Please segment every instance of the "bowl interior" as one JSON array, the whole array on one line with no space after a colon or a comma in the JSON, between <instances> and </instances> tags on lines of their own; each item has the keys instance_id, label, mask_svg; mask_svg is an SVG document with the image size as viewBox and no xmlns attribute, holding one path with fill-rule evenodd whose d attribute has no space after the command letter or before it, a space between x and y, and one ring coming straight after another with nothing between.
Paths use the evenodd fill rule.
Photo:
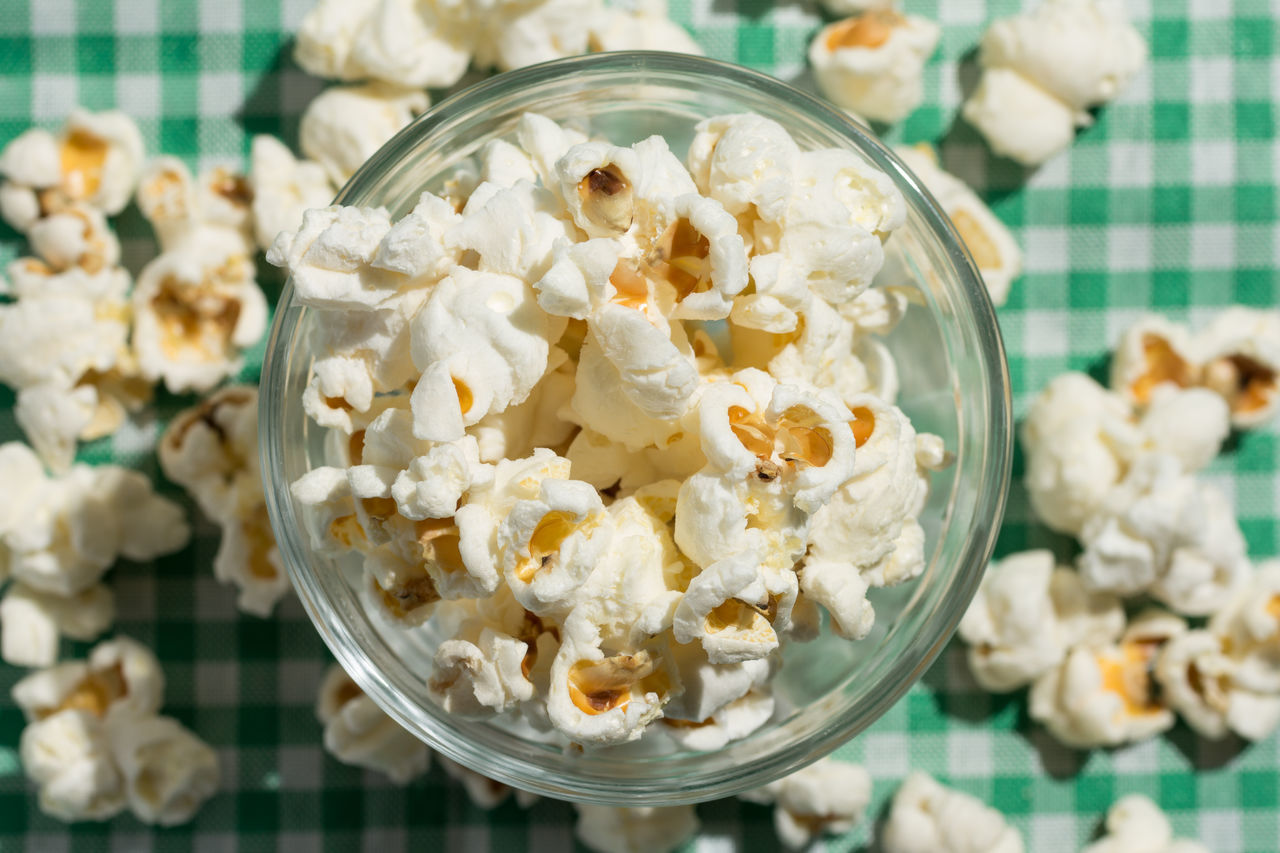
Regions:
<instances>
[{"instance_id":1,"label":"bowl interior","mask_svg":"<svg viewBox=\"0 0 1280 853\"><path fill-rule=\"evenodd\" d=\"M424 189L439 190L446 177L490 139L512 135L518 116L530 109L562 122L573 121L619 145L660 133L681 156L699 119L723 113L756 112L784 124L802 148L851 147L894 178L908 199L908 223L886 245L887 264L875 284L911 287L918 303L884 343L895 358L901 390L897 401L920 431L938 433L955 456L955 465L933 476L931 496L922 517L929 563L923 577L899 587L871 591L877 623L869 638L853 644L825 632L813 643L789 645L775 689L780 711L774 721L749 737L710 754L682 751L669 740L581 752L539 732L451 718L429 699L425 685L435 639L427 628L406 631L370 618L359 598L359 561L322 559L310 551L287 486L305 472L331 461L331 439L302 413L301 397L313 356L308 333L319 315L297 304L287 288L273 328L262 391L262 455L272 521L295 587L328 645L359 684L398 721L445 755L509 784L559 798L632 805L690 802L725 796L768 782L825 754L875 720L920 676L951 634L976 587L1002 516L1011 447L1009 384L996 322L977 272L948 222L904 166L856 125L821 103L770 78L712 60L664 54L613 54L559 61L496 77L439 105L388 143L341 191L339 203L388 207L394 219L408 212Z\"/></svg>"}]
</instances>

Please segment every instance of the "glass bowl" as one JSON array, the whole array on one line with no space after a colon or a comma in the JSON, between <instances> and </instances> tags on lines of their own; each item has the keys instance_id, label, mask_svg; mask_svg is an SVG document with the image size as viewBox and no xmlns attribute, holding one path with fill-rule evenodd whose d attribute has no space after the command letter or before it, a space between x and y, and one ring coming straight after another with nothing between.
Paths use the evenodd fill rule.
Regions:
<instances>
[{"instance_id":1,"label":"glass bowl","mask_svg":"<svg viewBox=\"0 0 1280 853\"><path fill-rule=\"evenodd\" d=\"M932 493L921 520L927 536L927 567L921 578L898 587L871 591L877 620L872 635L855 644L825 633L816 642L789 645L774 689L781 712L755 734L712 752L645 749L634 744L582 752L490 722L454 719L430 700L425 683L431 659L430 636L386 630L366 614L352 577L359 567L312 554L288 486L302 474L326 462L325 432L307 419L300 403L312 360L307 331L317 318L285 289L274 323L262 379L260 439L270 518L294 587L325 641L356 682L397 721L442 754L502 782L551 797L617 805L668 805L723 798L772 781L827 754L872 723L898 700L943 649L975 591L999 529L1007 490L1011 451L1010 390L1001 339L982 280L951 224L916 178L867 131L827 105L776 80L730 64L684 55L636 52L577 57L499 75L442 102L392 139L362 167L337 197L340 204L387 207L395 220L410 210L422 189L438 189L448 171L491 139L512 134L518 115L533 110L559 121L577 120L622 146L657 133L682 156L697 121L716 114L754 112L782 123L803 148L850 148L892 177L907 199L908 222L888 240L884 275L918 290L919 299L885 343L898 361L900 404L919 430L938 433L955 456L954 465L934 476Z\"/></svg>"}]
</instances>

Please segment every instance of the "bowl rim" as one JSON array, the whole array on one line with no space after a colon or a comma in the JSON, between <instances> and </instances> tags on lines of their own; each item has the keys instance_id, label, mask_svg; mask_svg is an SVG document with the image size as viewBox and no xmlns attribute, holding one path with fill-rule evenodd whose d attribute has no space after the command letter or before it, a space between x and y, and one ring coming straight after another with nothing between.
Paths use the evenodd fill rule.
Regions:
<instances>
[{"instance_id":1,"label":"bowl rim","mask_svg":"<svg viewBox=\"0 0 1280 853\"><path fill-rule=\"evenodd\" d=\"M565 779L550 777L546 769L514 756L486 756L444 737L422 737L423 726L405 710L410 704L372 664L343 620L323 617L332 610L311 571L285 558L290 578L312 624L336 658L365 693L401 725L447 757L509 784L555 798L619 805L670 805L722 798L779 778L825 756L872 724L894 705L934 662L953 635L992 555L1008 499L1014 442L1011 386L1003 341L987 289L965 244L930 192L890 148L855 121L826 102L783 81L736 64L699 56L651 51L629 51L569 57L498 74L456 92L426 111L388 141L357 170L331 203L343 204L366 184L400 162L415 143L455 117L466 113L493 93L534 86L568 75L623 71L696 74L723 77L787 100L839 133L900 185L911 186L918 198L907 200L939 239L960 278L955 291L965 297L977 334L989 402L984 489L976 492L974 521L988 523L984 532L971 527L954 562L960 566L951 585L953 597L962 599L966 608L952 607L942 631L905 667L897 660L888 672L902 675L861 708L861 716L837 726L835 719L805 738L805 751L779 750L763 762L766 772L752 771L750 784L740 784L741 773L722 772L697 788L680 787L660 793L620 791L615 794L565 784ZM297 339L299 308L293 300L292 279L282 288L264 354L259 405L259 455L271 529L300 537L288 484L272 482L271 473L283 469L284 432L280 407L273 404L284 393L288 351ZM514 773L511 767L527 765L536 772Z\"/></svg>"}]
</instances>

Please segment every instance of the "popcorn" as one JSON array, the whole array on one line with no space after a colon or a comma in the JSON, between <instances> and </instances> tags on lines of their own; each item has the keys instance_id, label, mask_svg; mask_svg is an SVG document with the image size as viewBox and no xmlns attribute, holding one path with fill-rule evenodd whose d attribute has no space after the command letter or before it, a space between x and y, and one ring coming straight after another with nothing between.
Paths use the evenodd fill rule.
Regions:
<instances>
[{"instance_id":1,"label":"popcorn","mask_svg":"<svg viewBox=\"0 0 1280 853\"><path fill-rule=\"evenodd\" d=\"M61 636L84 641L92 640L105 631L115 620L114 596L105 585L97 584L76 595L65 597L43 592L19 581L9 586L0 602L0 657L7 663L18 666L45 667L52 665L57 659L59 640Z\"/></svg>"},{"instance_id":2,"label":"popcorn","mask_svg":"<svg viewBox=\"0 0 1280 853\"><path fill-rule=\"evenodd\" d=\"M601 10L591 21L588 48L592 52L643 50L656 50L702 56L704 51L683 28L667 18L666 0L641 0L630 10L611 7Z\"/></svg>"},{"instance_id":3,"label":"popcorn","mask_svg":"<svg viewBox=\"0 0 1280 853\"><path fill-rule=\"evenodd\" d=\"M1140 741L1171 728L1175 718L1153 688L1152 665L1163 646L1186 631L1186 624L1176 616L1154 610L1144 613L1131 622L1117 645L1092 640L1071 649L1061 665L1039 677L1031 688L1029 709L1032 718L1045 724L1054 737L1068 746L1083 749Z\"/></svg>"},{"instance_id":4,"label":"popcorn","mask_svg":"<svg viewBox=\"0 0 1280 853\"><path fill-rule=\"evenodd\" d=\"M485 22L485 32L476 40L474 61L477 67L496 66L500 72L587 52L589 30L585 24L593 19L602 6L597 0L542 0L534 3L501 3Z\"/></svg>"},{"instance_id":5,"label":"popcorn","mask_svg":"<svg viewBox=\"0 0 1280 853\"><path fill-rule=\"evenodd\" d=\"M1186 388L1197 383L1199 369L1191 335L1185 327L1172 323L1157 315L1148 315L1142 317L1127 329L1115 348L1110 367L1110 387L1137 406L1144 407L1150 402L1154 392L1163 385L1170 385L1176 388Z\"/></svg>"},{"instance_id":6,"label":"popcorn","mask_svg":"<svg viewBox=\"0 0 1280 853\"><path fill-rule=\"evenodd\" d=\"M76 266L92 275L118 265L120 258L120 244L115 234L108 225L101 211L81 202L75 202L56 213L47 216L32 224L27 233L33 251L54 270L60 271Z\"/></svg>"},{"instance_id":7,"label":"popcorn","mask_svg":"<svg viewBox=\"0 0 1280 853\"><path fill-rule=\"evenodd\" d=\"M686 159L689 170L700 192L719 202L731 215L738 216L749 213L754 206L756 215L763 221L774 222L784 215L792 187L793 173L800 154L799 148L786 130L774 121L752 114L735 114L713 117L699 122Z\"/></svg>"},{"instance_id":8,"label":"popcorn","mask_svg":"<svg viewBox=\"0 0 1280 853\"><path fill-rule=\"evenodd\" d=\"M506 711L533 697L534 687L523 670L530 649L527 643L486 627L479 632L476 642L455 638L442 642L434 658L433 673L427 684L433 699L447 712L470 718L482 718Z\"/></svg>"},{"instance_id":9,"label":"popcorn","mask_svg":"<svg viewBox=\"0 0 1280 853\"><path fill-rule=\"evenodd\" d=\"M1040 550L1011 555L987 570L977 595L960 623L959 634L968 645L969 666L979 684L990 692L1006 692L1025 686L1060 664L1071 647L1086 641L1097 643L1117 640L1124 628L1124 612L1118 599L1106 593L1088 593L1077 573L1067 568L1055 568L1052 552Z\"/></svg>"},{"instance_id":10,"label":"popcorn","mask_svg":"<svg viewBox=\"0 0 1280 853\"><path fill-rule=\"evenodd\" d=\"M143 155L141 135L131 119L119 111L89 112L77 107L69 115L58 137L40 129L31 129L11 141L0 154L0 172L5 178L4 191L0 193L0 215L17 230L25 232L42 217L62 212L76 202L82 202L108 215L119 213L128 202L137 179Z\"/></svg>"},{"instance_id":11,"label":"popcorn","mask_svg":"<svg viewBox=\"0 0 1280 853\"><path fill-rule=\"evenodd\" d=\"M859 116L888 123L900 121L912 112L923 99L922 73L924 64L935 49L942 30L933 21L917 16L903 16L890 8L867 11L856 17L833 23L823 28L810 44L809 57L818 85L823 94L837 104Z\"/></svg>"},{"instance_id":12,"label":"popcorn","mask_svg":"<svg viewBox=\"0 0 1280 853\"><path fill-rule=\"evenodd\" d=\"M28 675L13 686L12 696L29 723L69 709L86 712L102 720L118 718L132 719L157 713L162 700L163 678L158 662L149 649L125 636L95 646L87 661L64 662Z\"/></svg>"},{"instance_id":13,"label":"popcorn","mask_svg":"<svg viewBox=\"0 0 1280 853\"><path fill-rule=\"evenodd\" d=\"M296 159L290 150L272 135L260 134L254 136L251 143L249 183L252 188L252 212L256 244L263 250L269 250L279 233L296 231L302 226L305 210L327 207L335 195L335 189L319 162Z\"/></svg>"},{"instance_id":14,"label":"popcorn","mask_svg":"<svg viewBox=\"0 0 1280 853\"><path fill-rule=\"evenodd\" d=\"M551 192L523 180L510 187L502 187L492 184L480 184L470 196L462 213L462 219L450 237L450 245L461 252L472 251L478 256L477 270L508 275L530 282L538 280L550 266L554 249L559 241L574 239L573 223L559 211L556 196Z\"/></svg>"},{"instance_id":15,"label":"popcorn","mask_svg":"<svg viewBox=\"0 0 1280 853\"><path fill-rule=\"evenodd\" d=\"M254 226L252 219L253 190L247 178L220 166L207 169L195 178L183 162L175 157L161 156L151 161L143 172L136 194L138 206L155 231L162 250L168 252L208 238L208 230L223 231L239 240L247 254L253 246L252 232Z\"/></svg>"},{"instance_id":16,"label":"popcorn","mask_svg":"<svg viewBox=\"0 0 1280 853\"><path fill-rule=\"evenodd\" d=\"M303 17L296 36L293 57L300 67L309 73L319 77L343 80L357 80L365 75L365 70L353 56L353 48L358 35L379 4L379 0L319 0Z\"/></svg>"},{"instance_id":17,"label":"popcorn","mask_svg":"<svg viewBox=\"0 0 1280 853\"><path fill-rule=\"evenodd\" d=\"M871 798L871 777L861 766L837 761L826 757L761 788L740 795L749 801L775 805L774 825L780 839L790 849L803 849L823 834L844 834L861 821Z\"/></svg>"},{"instance_id":18,"label":"popcorn","mask_svg":"<svg viewBox=\"0 0 1280 853\"><path fill-rule=\"evenodd\" d=\"M1054 379L1033 401L1020 434L1027 457L1025 481L1034 513L1054 530L1079 536L1085 521L1100 509L1109 494L1125 473L1127 463L1142 439L1131 419L1129 409L1122 397L1108 392L1084 374L1068 373Z\"/></svg>"},{"instance_id":19,"label":"popcorn","mask_svg":"<svg viewBox=\"0 0 1280 853\"><path fill-rule=\"evenodd\" d=\"M220 781L220 773L216 753L194 734L170 717L151 716L134 721L115 721L109 727L112 754L122 774L127 802L135 816L144 823L173 826L189 821L204 802L216 792Z\"/></svg>"},{"instance_id":20,"label":"popcorn","mask_svg":"<svg viewBox=\"0 0 1280 853\"><path fill-rule=\"evenodd\" d=\"M882 849L887 853L961 853L965 851L986 851L990 853L1022 853L1024 846L1020 833L1008 825L1002 815L971 795L944 787L925 773L917 771L909 775L895 794L881 840Z\"/></svg>"},{"instance_id":21,"label":"popcorn","mask_svg":"<svg viewBox=\"0 0 1280 853\"><path fill-rule=\"evenodd\" d=\"M478 35L480 19L493 10L470 9L466 3L448 2L417 3L410 0L381 0L361 22L361 27L352 42L347 62L359 69L358 75L408 88L448 87L459 81L466 70Z\"/></svg>"},{"instance_id":22,"label":"popcorn","mask_svg":"<svg viewBox=\"0 0 1280 853\"><path fill-rule=\"evenodd\" d=\"M513 276L473 271L459 267L435 286L428 301L413 322L411 335L413 362L424 372L413 391L414 435L423 440L451 441L462 437L464 427L475 424L485 415L526 399L547 368L551 343L558 338L563 325L538 310L531 287Z\"/></svg>"},{"instance_id":23,"label":"popcorn","mask_svg":"<svg viewBox=\"0 0 1280 853\"><path fill-rule=\"evenodd\" d=\"M1209 630L1220 639L1223 653L1228 656L1230 693L1226 719L1229 726L1243 736L1252 739L1261 739L1275 727L1274 702L1280 691L1280 603L1280 562L1270 560L1259 565L1226 605L1214 614L1209 623Z\"/></svg>"},{"instance_id":24,"label":"popcorn","mask_svg":"<svg viewBox=\"0 0 1280 853\"><path fill-rule=\"evenodd\" d=\"M984 69L981 82L963 109L965 118L982 132L996 153L1007 155L1027 166L1039 165L1070 145L1075 127L1093 123L1086 110L1111 100L1146 61L1146 47L1137 31L1119 15L1116 5L1094 0L1045 0L1030 12L993 22L983 36L979 60Z\"/></svg>"},{"instance_id":25,"label":"popcorn","mask_svg":"<svg viewBox=\"0 0 1280 853\"><path fill-rule=\"evenodd\" d=\"M894 150L919 178L947 215L969 251L982 276L993 304L999 306L1005 303L1012 283L1022 272L1022 252L1009 230L963 181L940 168L935 150L924 144L909 148L899 147Z\"/></svg>"},{"instance_id":26,"label":"popcorn","mask_svg":"<svg viewBox=\"0 0 1280 853\"><path fill-rule=\"evenodd\" d=\"M1209 631L1192 630L1167 642L1157 659L1155 673L1165 702L1203 736L1216 739L1222 738L1231 730L1250 740L1265 739L1280 723L1280 690L1257 691L1241 681L1238 675L1241 665L1233 647L1228 654L1229 641Z\"/></svg>"},{"instance_id":27,"label":"popcorn","mask_svg":"<svg viewBox=\"0 0 1280 853\"><path fill-rule=\"evenodd\" d=\"M368 158L401 129L429 107L429 98L424 91L377 82L355 86L335 86L325 90L308 105L302 116L299 131L300 148L306 157L322 164L335 185L343 185Z\"/></svg>"},{"instance_id":28,"label":"popcorn","mask_svg":"<svg viewBox=\"0 0 1280 853\"><path fill-rule=\"evenodd\" d=\"M184 487L208 517L218 522L244 514L245 508L256 506L261 500L261 476L257 463L257 390L250 386L228 386L217 391L195 406L184 410L173 418L162 436L157 449L160 463L167 478Z\"/></svg>"},{"instance_id":29,"label":"popcorn","mask_svg":"<svg viewBox=\"0 0 1280 853\"><path fill-rule=\"evenodd\" d=\"M1105 824L1107 835L1083 848L1082 853L1209 853L1209 849L1198 842L1185 840L1174 840L1170 823L1158 806L1148 798L1139 794L1131 794L1114 803L1108 811Z\"/></svg>"},{"instance_id":30,"label":"popcorn","mask_svg":"<svg viewBox=\"0 0 1280 853\"><path fill-rule=\"evenodd\" d=\"M1280 370L1280 312L1233 306L1222 311L1194 338L1204 364L1202 379L1204 385L1222 396L1230 408L1232 425L1242 429L1253 428L1269 421L1280 406L1277 375Z\"/></svg>"},{"instance_id":31,"label":"popcorn","mask_svg":"<svg viewBox=\"0 0 1280 853\"><path fill-rule=\"evenodd\" d=\"M268 618L278 601L290 591L291 587L263 502L222 524L222 535L213 565L215 578L224 584L231 584L238 588L237 606L241 611Z\"/></svg>"},{"instance_id":32,"label":"popcorn","mask_svg":"<svg viewBox=\"0 0 1280 853\"><path fill-rule=\"evenodd\" d=\"M8 519L0 524L0 541L6 549L9 575L38 590L58 596L74 596L93 586L120 555L133 560L150 560L184 547L191 533L179 506L155 494L146 476L114 466L73 466L64 477L47 478L36 456L23 445L13 442L0 446L0 471L25 478L28 491L15 493L13 502L0 516Z\"/></svg>"},{"instance_id":33,"label":"popcorn","mask_svg":"<svg viewBox=\"0 0 1280 853\"><path fill-rule=\"evenodd\" d=\"M1074 139L1076 128L1093 123L1091 117L1086 113L1075 111L1052 95L1014 70L1002 67L984 69L977 86L962 107L961 114L985 139L995 154L1009 158L1025 167L1037 167L1068 148Z\"/></svg>"},{"instance_id":34,"label":"popcorn","mask_svg":"<svg viewBox=\"0 0 1280 853\"><path fill-rule=\"evenodd\" d=\"M667 853L674 850L698 832L699 826L694 807L689 805L665 807L614 807L574 802L574 807L578 812L579 818L575 828L576 837L589 849L603 853Z\"/></svg>"},{"instance_id":35,"label":"popcorn","mask_svg":"<svg viewBox=\"0 0 1280 853\"><path fill-rule=\"evenodd\" d=\"M751 691L741 697L726 704L707 717L697 721L687 721L670 717L664 710L665 733L683 749L698 751L715 751L731 742L745 738L762 727L773 717L775 706L774 698L766 689Z\"/></svg>"},{"instance_id":36,"label":"popcorn","mask_svg":"<svg viewBox=\"0 0 1280 853\"><path fill-rule=\"evenodd\" d=\"M19 744L19 753L25 773L38 787L38 804L44 813L62 821L105 820L120 812L126 804L121 775L112 758L102 726L92 712L69 708L29 723L22 733Z\"/></svg>"},{"instance_id":37,"label":"popcorn","mask_svg":"<svg viewBox=\"0 0 1280 853\"><path fill-rule=\"evenodd\" d=\"M429 768L432 754L429 748L382 711L347 675L338 664L334 664L327 671L321 684L315 713L324 727L324 747L336 758L343 763L381 772L397 784L404 785L426 772Z\"/></svg>"},{"instance_id":38,"label":"popcorn","mask_svg":"<svg viewBox=\"0 0 1280 853\"><path fill-rule=\"evenodd\" d=\"M1219 396L1204 388L1177 389L1173 387L1160 387L1153 392L1148 405L1138 424L1142 437L1144 451L1166 454L1176 459L1185 471L1194 472L1206 467L1218 454L1230 430L1230 415L1227 405Z\"/></svg>"},{"instance_id":39,"label":"popcorn","mask_svg":"<svg viewBox=\"0 0 1280 853\"><path fill-rule=\"evenodd\" d=\"M180 248L163 253L144 268L131 295L134 317L133 341L142 375L153 382L162 378L169 392L206 391L238 370L240 352L257 341L266 329L267 311L266 300L254 277L254 268L241 240L217 230L183 243Z\"/></svg>"},{"instance_id":40,"label":"popcorn","mask_svg":"<svg viewBox=\"0 0 1280 853\"><path fill-rule=\"evenodd\" d=\"M1084 523L1080 535L1084 551L1079 560L1079 569L1087 589L1130 595L1147 591L1179 612L1194 615L1208 615L1223 605L1249 570L1244 539L1228 501L1222 493L1182 473L1178 462L1170 456L1148 455L1137 460L1124 479L1105 498L1101 507Z\"/></svg>"},{"instance_id":41,"label":"popcorn","mask_svg":"<svg viewBox=\"0 0 1280 853\"><path fill-rule=\"evenodd\" d=\"M517 804L525 809L538 800L537 795L511 787L474 771L442 755L437 758L448 776L462 784L472 804L481 809L488 810L495 808L507 799L514 791Z\"/></svg>"},{"instance_id":42,"label":"popcorn","mask_svg":"<svg viewBox=\"0 0 1280 853\"><path fill-rule=\"evenodd\" d=\"M713 563L702 570L690 583L674 614L673 635L681 643L700 642L712 664L730 664L766 658L780 646L773 624L780 609L777 592L768 589L758 571L761 556L755 551L746 551ZM789 598L794 601L794 587Z\"/></svg>"}]
</instances>

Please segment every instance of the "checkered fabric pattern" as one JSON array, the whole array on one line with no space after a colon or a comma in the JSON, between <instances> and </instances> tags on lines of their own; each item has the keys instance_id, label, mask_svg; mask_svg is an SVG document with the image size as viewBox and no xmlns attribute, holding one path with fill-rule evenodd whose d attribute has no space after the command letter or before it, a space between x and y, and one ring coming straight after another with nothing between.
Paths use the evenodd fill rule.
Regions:
<instances>
[{"instance_id":1,"label":"checkered fabric pattern","mask_svg":"<svg viewBox=\"0 0 1280 853\"><path fill-rule=\"evenodd\" d=\"M906 11L939 20L945 34L926 72L926 104L890 134L891 141L935 141L946 166L978 188L1026 247L1026 270L999 316L1008 348L1018 413L1052 376L1072 368L1103 376L1108 348L1128 322L1149 308L1195 323L1230 302L1264 306L1280 302L1280 221L1277 217L1276 99L1280 97L1280 37L1277 0L1129 0L1129 10L1151 46L1151 63L1069 151L1032 175L991 156L975 132L955 116L975 75L974 48L986 19L1018 10L1019 0L905 0ZM130 818L67 827L41 815L21 773L15 749L23 720L7 696L20 671L0 664L0 850L139 850L570 849L573 814L568 804L543 801L527 812L509 802L493 812L477 811L439 769L404 790L325 756L311 702L328 653L295 600L268 621L236 613L232 593L210 577L218 532L190 506L197 533L187 550L149 565L122 563L108 577L119 599L119 630L155 648L169 679L165 709L217 747L224 770L225 788L188 826L155 832ZM876 781L872 817L845 837L827 841L829 851L862 849L897 782L911 769L925 770L997 807L1024 833L1030 851L1075 851L1096 831L1107 805L1126 793L1145 792L1169 813L1178 835L1202 838L1216 853L1276 851L1280 834L1280 736L1252 745L1203 741L1182 725L1164 737L1125 749L1082 753L1060 747L1027 719L1025 696L989 697L976 688L955 643L906 698L837 756L865 764ZM295 144L298 115L323 84L299 71L290 58L290 37L312 0L0 0L0 144L34 123L54 127L73 106L119 107L138 119L150 153L175 154L195 166L244 161L251 134L270 131ZM812 0L672 0L672 16L692 30L708 52L810 87L803 56L822 19ZM1208 475L1233 498L1255 560L1278 553L1278 436L1274 425L1233 440ZM690 850L772 850L777 846L768 809L731 800L699 806L704 831ZM155 408L116 435L82 448L82 460L134 465L162 482L151 449L166 419L191 400L161 395ZM1067 559L1074 545L1036 525L1017 485L998 551L1048 546ZM132 209L115 221L134 273L155 250L145 221ZM11 393L0 389L0 441L18 438ZM24 251L21 239L8 230L0 233L0 262ZM251 354L244 378L256 378L262 346ZM263 266L267 291L278 294L279 276ZM83 656L83 643L63 651Z\"/></svg>"}]
</instances>

